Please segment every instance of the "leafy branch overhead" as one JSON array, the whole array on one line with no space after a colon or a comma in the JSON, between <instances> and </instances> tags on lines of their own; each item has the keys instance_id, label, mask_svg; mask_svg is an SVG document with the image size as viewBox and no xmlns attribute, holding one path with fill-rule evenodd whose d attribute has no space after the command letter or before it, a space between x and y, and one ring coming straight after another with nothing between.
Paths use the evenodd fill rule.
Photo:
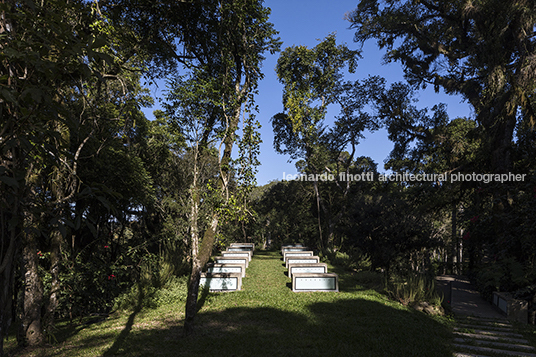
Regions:
<instances>
[{"instance_id":1,"label":"leafy branch overhead","mask_svg":"<svg viewBox=\"0 0 536 357\"><path fill-rule=\"evenodd\" d=\"M512 168L511 145L518 115L521 112L522 119L534 124L535 118L535 109L532 98L536 85L536 33L533 26L536 21L536 5L533 1L520 0L506 1L488 0L479 2L450 0L446 1L391 1L363 0L347 17L355 31L355 41L362 42L371 39L376 39L379 47L387 50L384 58L386 62L397 61L402 64L409 83L416 86L433 85L437 92L441 87L447 94L459 94L474 107L477 122L482 125L487 139L483 148L491 153L487 163L491 169L498 172L506 172Z\"/></svg>"}]
</instances>

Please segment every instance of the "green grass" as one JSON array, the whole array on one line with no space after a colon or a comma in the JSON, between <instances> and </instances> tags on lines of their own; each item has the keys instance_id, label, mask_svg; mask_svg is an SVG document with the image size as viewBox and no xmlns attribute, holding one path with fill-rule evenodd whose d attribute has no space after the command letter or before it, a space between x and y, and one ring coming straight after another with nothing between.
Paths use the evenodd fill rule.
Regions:
<instances>
[{"instance_id":1,"label":"green grass","mask_svg":"<svg viewBox=\"0 0 536 357\"><path fill-rule=\"evenodd\" d=\"M9 356L34 356L38 357L71 356L391 356L452 356L451 344L452 336L448 320L440 317L432 317L405 307L374 290L382 278L368 272L352 273L329 266L329 271L339 273L339 293L331 292L293 293L279 252L257 251L247 271L247 276L243 281L243 291L229 293L208 293L200 297L199 303L200 307L196 320L196 334L187 338L181 335L184 315L184 302L162 306L156 309L145 309L138 313L128 312L118 313L101 322L78 325L61 324L55 335L58 342L40 349L16 351L12 337L7 341Z\"/></svg>"}]
</instances>

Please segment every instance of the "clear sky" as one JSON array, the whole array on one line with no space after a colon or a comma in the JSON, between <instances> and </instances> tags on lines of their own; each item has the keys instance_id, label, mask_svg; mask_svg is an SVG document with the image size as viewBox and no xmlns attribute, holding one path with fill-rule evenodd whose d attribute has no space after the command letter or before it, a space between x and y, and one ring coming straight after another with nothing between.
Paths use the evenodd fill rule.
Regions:
<instances>
[{"instance_id":1,"label":"clear sky","mask_svg":"<svg viewBox=\"0 0 536 357\"><path fill-rule=\"evenodd\" d=\"M336 33L337 44L345 43L350 49L359 49L361 44L353 42L354 30L349 29L350 23L344 20L344 14L356 8L357 0L265 0L264 4L272 10L270 19L283 42L282 49L295 45L303 45L312 48L331 33ZM288 163L288 156L277 154L273 147L273 132L270 120L272 116L282 111L282 85L277 78L275 69L279 53L272 55L267 53L262 69L265 76L259 86L259 93L255 100L260 109L257 118L262 125L261 132L262 141L259 159L262 165L258 167L257 180L258 185L263 185L273 180L281 180L284 174L297 174L294 162ZM385 78L388 84L403 80L403 72L399 63L382 64L382 53L377 48L375 42L371 41L363 46L362 58L358 63L357 72L345 80L363 79L370 75L379 75ZM393 145L387 138L385 129L372 133L364 133L366 138L358 145L356 156L369 156L377 163L379 172L384 172L384 160L388 157ZM449 116L453 118L460 116L472 116L468 103L461 102L461 98L433 92L431 87L419 94L418 108L430 107L439 103L446 103ZM333 121L333 115L338 114L338 109L333 109L326 118L326 125ZM148 119L153 119L152 111L160 106L156 105L152 108L144 110Z\"/></svg>"}]
</instances>

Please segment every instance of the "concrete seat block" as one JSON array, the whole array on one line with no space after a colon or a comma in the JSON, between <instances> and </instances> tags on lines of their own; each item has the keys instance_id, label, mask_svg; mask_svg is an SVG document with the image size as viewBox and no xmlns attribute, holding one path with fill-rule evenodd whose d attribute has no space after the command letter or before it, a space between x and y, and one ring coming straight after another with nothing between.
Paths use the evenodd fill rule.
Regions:
<instances>
[{"instance_id":1,"label":"concrete seat block","mask_svg":"<svg viewBox=\"0 0 536 357\"><path fill-rule=\"evenodd\" d=\"M314 256L314 252L312 251L296 251L298 252L292 251L285 251L283 254L283 260L284 262L287 257L306 256Z\"/></svg>"},{"instance_id":2,"label":"concrete seat block","mask_svg":"<svg viewBox=\"0 0 536 357\"><path fill-rule=\"evenodd\" d=\"M326 263L294 263L288 265L288 271L287 273L290 278L292 278L292 274L297 273L326 273L328 272L327 265Z\"/></svg>"},{"instance_id":3,"label":"concrete seat block","mask_svg":"<svg viewBox=\"0 0 536 357\"><path fill-rule=\"evenodd\" d=\"M231 251L227 250L222 252L221 251L221 256L226 257L247 257L250 262L252 258L252 251Z\"/></svg>"},{"instance_id":4,"label":"concrete seat block","mask_svg":"<svg viewBox=\"0 0 536 357\"><path fill-rule=\"evenodd\" d=\"M306 263L310 263L308 264L315 263L320 263L320 258L317 256L299 256L295 257L286 257L285 261L285 265L288 269L288 265L294 263L302 263L300 264Z\"/></svg>"},{"instance_id":5,"label":"concrete seat block","mask_svg":"<svg viewBox=\"0 0 536 357\"><path fill-rule=\"evenodd\" d=\"M338 275L334 273L293 273L292 276L292 292L338 292Z\"/></svg>"},{"instance_id":6,"label":"concrete seat block","mask_svg":"<svg viewBox=\"0 0 536 357\"><path fill-rule=\"evenodd\" d=\"M252 251L256 250L255 249L255 244L253 243L232 243L228 246L231 248L248 248Z\"/></svg>"},{"instance_id":7,"label":"concrete seat block","mask_svg":"<svg viewBox=\"0 0 536 357\"><path fill-rule=\"evenodd\" d=\"M201 273L200 283L200 287L202 286L204 287L208 285L209 290L215 292L236 291L241 290L242 280L242 275L239 273Z\"/></svg>"},{"instance_id":8,"label":"concrete seat block","mask_svg":"<svg viewBox=\"0 0 536 357\"><path fill-rule=\"evenodd\" d=\"M214 263L219 264L244 264L247 269L249 265L249 261L248 257L231 257L217 256L213 258Z\"/></svg>"},{"instance_id":9,"label":"concrete seat block","mask_svg":"<svg viewBox=\"0 0 536 357\"><path fill-rule=\"evenodd\" d=\"M222 264L208 263L207 266L206 272L209 273L240 273L242 277L246 277L246 268L244 264Z\"/></svg>"}]
</instances>

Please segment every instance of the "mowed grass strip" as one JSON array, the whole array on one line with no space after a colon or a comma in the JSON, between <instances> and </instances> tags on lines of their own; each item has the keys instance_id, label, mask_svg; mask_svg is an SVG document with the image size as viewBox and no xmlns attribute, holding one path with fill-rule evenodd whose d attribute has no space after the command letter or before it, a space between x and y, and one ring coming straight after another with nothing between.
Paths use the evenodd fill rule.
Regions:
<instances>
[{"instance_id":1,"label":"mowed grass strip","mask_svg":"<svg viewBox=\"0 0 536 357\"><path fill-rule=\"evenodd\" d=\"M26 356L259 356L452 356L451 342L452 335L446 319L438 317L433 318L389 300L383 295L368 287L373 279L367 274L345 272L329 266L330 270L340 274L340 292L293 293L279 251L256 251L244 278L242 291L229 293L205 293L200 297L195 336L181 337L184 303L141 312L117 314L102 322L75 328L67 326L57 333L58 343L43 349L22 351Z\"/></svg>"}]
</instances>

